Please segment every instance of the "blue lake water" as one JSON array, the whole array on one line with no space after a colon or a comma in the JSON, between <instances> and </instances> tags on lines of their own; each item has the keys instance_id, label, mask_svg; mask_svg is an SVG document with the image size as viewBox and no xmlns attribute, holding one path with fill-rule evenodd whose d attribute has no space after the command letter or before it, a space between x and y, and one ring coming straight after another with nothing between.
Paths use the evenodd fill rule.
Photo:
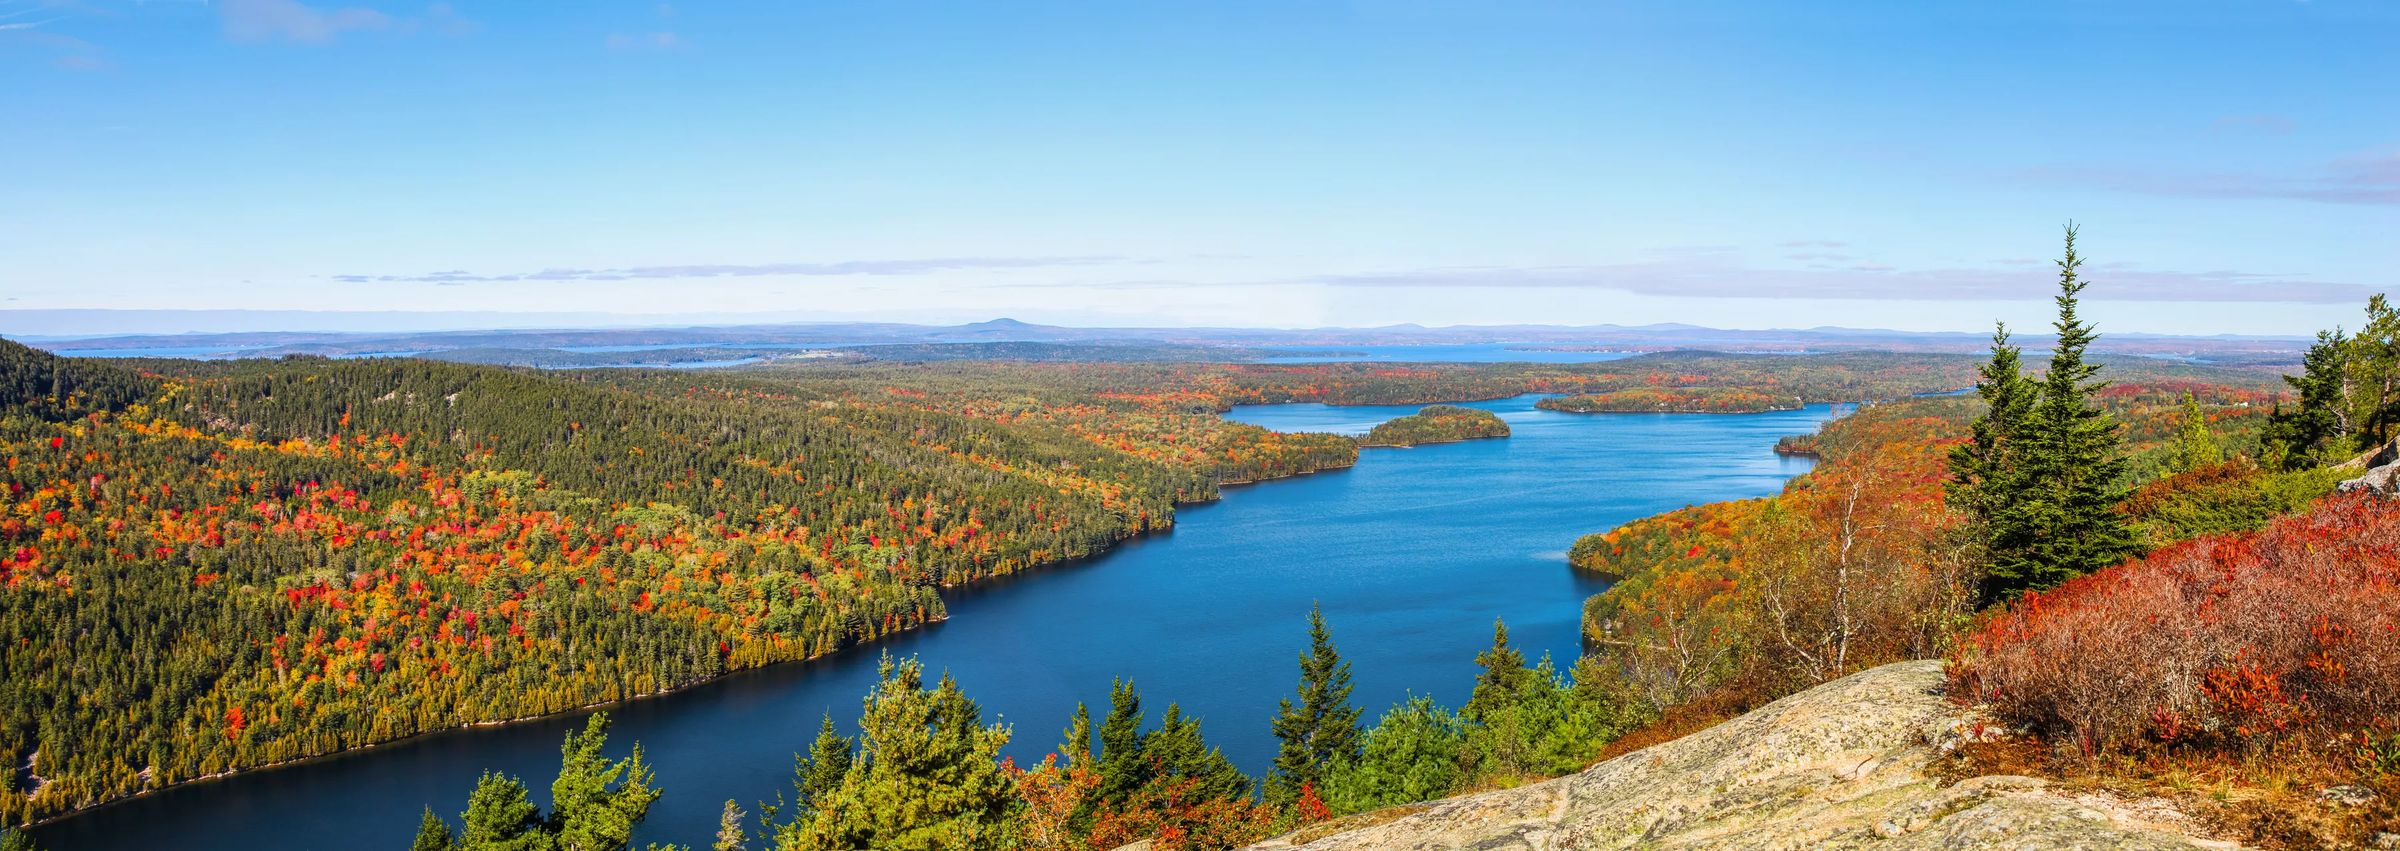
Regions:
<instances>
[{"instance_id":1,"label":"blue lake water","mask_svg":"<svg viewBox=\"0 0 2400 851\"><path fill-rule=\"evenodd\" d=\"M1321 602L1339 648L1354 664L1355 698L1371 719L1412 692L1463 703L1495 618L1506 619L1519 646L1570 662L1577 652L1580 604L1604 583L1566 567L1564 552L1577 536L1688 504L1769 494L1808 464L1770 452L1776 437L1811 431L1831 414L1827 406L1764 414L1568 414L1536 410L1531 396L1471 404L1501 414L1516 432L1508 439L1365 451L1356 468L1226 489L1223 501L1181 509L1174 532L1131 542L1100 558L950 593L950 622L823 660L747 672L671 695L613 707L612 751L641 741L665 791L636 840L707 845L722 802L732 797L749 810L789 788L794 753L811 741L823 713L851 722L882 652L911 655L953 673L990 719L1015 725L1014 756L1032 761L1054 746L1077 700L1104 706L1112 676L1132 677L1154 719L1171 701L1203 719L1208 737L1249 772L1263 772L1275 750L1267 719L1294 686L1310 603ZM399 847L409 840L424 805L455 820L479 772L489 767L520 776L545 800L562 736L579 716L435 735L328 759L167 790L39 829L34 838L51 850L149 847L202 849ZM1309 404L1238 408L1229 417L1279 430L1357 432L1416 407L1342 407Z\"/></svg>"}]
</instances>

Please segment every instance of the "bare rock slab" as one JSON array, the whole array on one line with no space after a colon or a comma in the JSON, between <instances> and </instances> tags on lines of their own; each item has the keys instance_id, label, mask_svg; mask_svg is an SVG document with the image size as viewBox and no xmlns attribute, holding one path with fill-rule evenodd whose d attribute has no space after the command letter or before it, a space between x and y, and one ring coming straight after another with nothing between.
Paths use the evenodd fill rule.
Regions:
<instances>
[{"instance_id":1,"label":"bare rock slab","mask_svg":"<svg viewBox=\"0 0 2400 851\"><path fill-rule=\"evenodd\" d=\"M2136 806L2095 796L2069 796L2032 777L1981 777L1945 786L1928 776L1927 767L1962 729L1964 711L1941 695L1942 663L1928 660L1884 666L1819 686L1701 732L1604 762L1575 775L1520 787L1424 804L1395 819L1301 842L1283 836L1251 848L1356 851L1363 849L1557 851L1596 849L2014 849L2019 850L2232 848L2236 845L2196 835L2188 820L2155 801Z\"/></svg>"}]
</instances>

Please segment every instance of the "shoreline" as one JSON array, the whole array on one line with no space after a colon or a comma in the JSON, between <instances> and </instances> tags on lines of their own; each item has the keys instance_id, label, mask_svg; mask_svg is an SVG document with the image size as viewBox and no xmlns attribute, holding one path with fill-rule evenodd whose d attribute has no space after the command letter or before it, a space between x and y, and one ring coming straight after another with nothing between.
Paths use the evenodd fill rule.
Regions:
<instances>
[{"instance_id":1,"label":"shoreline","mask_svg":"<svg viewBox=\"0 0 2400 851\"><path fill-rule=\"evenodd\" d=\"M107 810L117 805L172 790L285 768L349 757L436 736L557 719L610 707L669 696L744 674L789 665L810 664L882 643L880 639L848 645L813 656L724 671L687 683L611 700L599 701L528 716L465 722L327 752L223 771L111 797L18 825L25 829L35 829ZM986 576L970 582L940 586L943 590L973 590L986 585L1029 578L1032 574L1089 562L1109 555L1122 543L1173 531L1173 522L1163 529L1136 533L1111 540L1106 547L1087 554L1026 566L1014 571ZM1257 484L1352 468L1356 463L1321 467L1257 479L1217 482L1219 488ZM946 605L943 616L888 633L885 638L911 633L949 621ZM1175 503L1176 507L1208 504L1223 500L1221 492L1217 497Z\"/></svg>"},{"instance_id":2,"label":"shoreline","mask_svg":"<svg viewBox=\"0 0 2400 851\"><path fill-rule=\"evenodd\" d=\"M466 722L328 752L224 771L105 799L20 825L27 828L38 828L106 810L111 807L170 790L284 768L339 759L435 736L550 720L609 707L668 696L743 674L789 665L809 664L882 643L878 640L857 643L813 656L724 671L692 682L612 700L595 702L524 717ZM1105 547L1084 555L1062 558L959 584L941 586L943 591L972 591L992 584L1029 579L1034 574L1093 561L1110 554L1125 542L1174 531L1172 522L1166 528L1132 534L1111 540ZM1211 499L1196 499L1174 503L1178 507L1210 504L1225 499L1221 490L1355 468L1359 461L1330 465L1259 478L1217 481L1220 493ZM1503 438L1507 435L1434 441L1410 445L1363 445L1359 448L1401 448ZM949 621L947 612L943 616L887 634L887 638L917 631ZM1765 413L1769 412L1714 412L1680 411L1590 412L1558 411L1562 413ZM1607 577L1605 573L1578 566L1569 560L1570 569ZM1548 396L1557 394L1523 393L1498 398L1527 395ZM1454 400L1469 402L1493 400Z\"/></svg>"},{"instance_id":3,"label":"shoreline","mask_svg":"<svg viewBox=\"0 0 2400 851\"><path fill-rule=\"evenodd\" d=\"M1769 413L1785 413L1806 410L1806 405L1738 410L1712 410L1684 408L1612 409L1579 409L1549 406L1537 406L1544 410L1560 413L1575 414L1649 414L1653 413L1739 415Z\"/></svg>"},{"instance_id":4,"label":"shoreline","mask_svg":"<svg viewBox=\"0 0 2400 851\"><path fill-rule=\"evenodd\" d=\"M1391 443L1359 443L1358 447L1362 449L1377 448L1412 448L1420 446L1427 446L1460 443L1478 440L1506 439L1512 436L1508 434L1499 434L1431 440L1405 444Z\"/></svg>"}]
</instances>

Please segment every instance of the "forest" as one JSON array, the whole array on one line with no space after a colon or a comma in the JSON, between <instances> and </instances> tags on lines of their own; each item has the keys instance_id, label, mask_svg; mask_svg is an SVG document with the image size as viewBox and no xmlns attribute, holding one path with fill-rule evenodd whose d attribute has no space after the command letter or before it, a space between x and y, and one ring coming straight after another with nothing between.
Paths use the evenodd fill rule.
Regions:
<instances>
[{"instance_id":1,"label":"forest","mask_svg":"<svg viewBox=\"0 0 2400 851\"><path fill-rule=\"evenodd\" d=\"M1805 403L1799 396L1781 397L1752 389L1721 387L1647 387L1641 388L1543 398L1536 405L1544 409L1573 413L1625 413L1648 412L1712 413L1749 413L1797 409Z\"/></svg>"},{"instance_id":2,"label":"forest","mask_svg":"<svg viewBox=\"0 0 2400 851\"><path fill-rule=\"evenodd\" d=\"M727 672L821 655L946 617L939 589L1086 556L1172 524L1176 505L1216 498L1219 486L1354 464L1358 443L1335 435L1282 434L1221 419L1232 405L1299 400L1382 405L1774 375L1815 395L1920 393L1965 382L1971 363L1859 354L1815 358L1672 354L1590 365L1197 364L1176 362L792 361L738 371L530 370L397 358L202 361L66 359L0 341L0 454L6 465L0 544L0 753L0 816L20 824L176 783L474 723L524 718L681 688Z\"/></svg>"},{"instance_id":3,"label":"forest","mask_svg":"<svg viewBox=\"0 0 2400 851\"><path fill-rule=\"evenodd\" d=\"M1771 498L1692 507L1577 540L1575 567L1611 574L1616 585L1591 600L1587 652L1564 669L1549 658L1529 661L1499 623L1463 706L1415 697L1367 719L1323 615L1312 613L1297 686L1271 721L1279 755L1265 776L1243 776L1208 744L1199 724L1172 704L1153 717L1134 683L1117 683L1106 710L1077 707L1058 745L1034 765L998 756L1014 730L984 723L973 700L914 661L887 659L851 738L829 720L799 755L791 787L755 812L725 801L714 849L934 848L1112 849L1141 840L1158 849L1231 848L1284 832L1303 840L1358 823L1348 817L1570 772L1683 734L1808 686L1895 659L1949 656L1961 695L1987 702L2038 736L1962 750L1960 771L2059 773L2249 759L2275 765L2297 748L2320 757L2302 764L2339 780L2361 779L2390 790L2400 764L2388 725L2400 683L2392 602L2400 513L2378 497L2326 495L2350 470L2328 462L2387 439L2394 429L2325 435L2290 428L2322 407L2288 407L2266 374L2122 370L2135 379L2101 385L2071 347L2029 375L2005 336L1976 392L1871 403L1797 442L1822 462ZM2080 578L2007 573L2000 525L2057 473L2009 473L2006 464L2034 465L2043 405L2065 409L2058 422L2105 424L2086 485L2109 500L2081 519L2115 535L2068 535L2097 543ZM576 816L532 811L516 778L487 776L455 818L427 811L414 848L495 848L495 841L563 841ZM2211 813L2250 841L2298 846L2390 825L2389 810L2356 810L2346 820L2291 824L2239 824L2245 814L2307 811L2254 785ZM2167 774L2209 796L2241 782ZM2381 387L2336 376L2327 367L2293 381ZM638 803L665 791L630 782L616 794ZM2022 410L2014 423L1994 423L1995 411Z\"/></svg>"},{"instance_id":4,"label":"forest","mask_svg":"<svg viewBox=\"0 0 2400 851\"><path fill-rule=\"evenodd\" d=\"M77 361L0 342L0 442L8 498L0 525L0 745L0 808L19 823L176 783L476 722L530 717L687 686L733 670L813 657L945 617L939 589L1083 556L1172 524L1176 505L1216 498L1218 486L1356 464L1359 441L1229 424L1217 414L1241 403L1420 404L1534 394L1695 393L1751 385L1803 400L1868 403L1791 446L1822 460L1777 497L1674 511L1575 542L1571 561L1619 580L1586 607L1590 653L1570 664L1524 659L1497 629L1473 697L1461 708L1410 700L1365 724L1321 620L1294 700L1275 723L1288 751L1268 778L1239 777L1175 708L1146 714L1131 685L1038 766L1003 765L970 700L907 661L892 662L855 740L825 739L803 763L831 765L748 831L785 847L861 847L897 836L1009 836L1032 847L1101 848L1146 836L1166 847L1217 847L1346 813L1559 774L1883 660L1953 655L1962 688L2036 700L2008 660L2060 657L2012 650L2075 620L2007 621L2038 606L2110 613L2100 577L2193 559L2191 542L2258 540L2238 556L2274 566L2291 538L2377 528L2379 502L2313 510L2351 456L2400 432L2400 325L2378 301L2367 329L2323 338L2298 377L2136 360L2089 362L2073 341L2029 361L2000 334L1990 360L1868 353L1799 357L1672 353L1585 365L1210 364L1174 362L786 362L727 372L532 370L407 360ZM2358 726L2391 692L2376 666L2338 714L2290 707L2324 692L2325 651L2242 668L2206 652L2185 663L2208 686L2177 699L2181 720L2092 728L2047 704L1999 705L2096 753L2139 753L2171 729L2180 752L2305 742L2386 742ZM928 768L894 765L922 733L952 750L953 827L885 823L858 799L922 788ZM506 821L519 838L563 835L579 817L534 811L499 777L463 813L465 848ZM1435 404L1402 429L1414 440L1491 427ZM2277 724L2233 724L2223 709L2238 684ZM2323 647L2380 626L2329 612ZM595 769L586 755L576 777L638 778L638 765ZM600 791L614 825L644 797ZM2036 474L2036 461L2097 475Z\"/></svg>"},{"instance_id":5,"label":"forest","mask_svg":"<svg viewBox=\"0 0 2400 851\"><path fill-rule=\"evenodd\" d=\"M1691 507L1584 537L1569 552L1574 564L1618 579L1586 604L1587 659L1608 665L1660 720L1619 740L1617 750L1664 741L1844 674L1900 659L1948 658L1957 696L1985 704L2026 737L1995 736L1962 749L1954 774L2031 774L2107 795L2165 795L2227 836L2269 847L2344 847L2400 825L2400 740L2390 726L2400 702L2400 622L2391 527L2400 517L2387 496L2328 495L2400 431L2400 314L2375 297L2361 332L2320 336L2299 376L2167 375L2083 358L2092 330L2075 313L2078 280L2070 241L2054 352L2032 362L2000 331L1972 393L1871 404L1779 449L1817 456L1821 462L1774 497Z\"/></svg>"},{"instance_id":6,"label":"forest","mask_svg":"<svg viewBox=\"0 0 2400 851\"><path fill-rule=\"evenodd\" d=\"M1488 411L1449 405L1430 405L1413 414L1393 419L1377 425L1358 439L1361 447L1401 447L1475 439L1508 437L1511 429L1500 417Z\"/></svg>"}]
</instances>

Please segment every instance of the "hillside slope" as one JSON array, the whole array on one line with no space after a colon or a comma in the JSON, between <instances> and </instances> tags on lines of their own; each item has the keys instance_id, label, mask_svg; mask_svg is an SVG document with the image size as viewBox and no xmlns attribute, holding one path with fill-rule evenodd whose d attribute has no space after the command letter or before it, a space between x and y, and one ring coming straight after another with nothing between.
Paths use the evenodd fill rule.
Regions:
<instances>
[{"instance_id":1,"label":"hillside slope","mask_svg":"<svg viewBox=\"0 0 2400 851\"><path fill-rule=\"evenodd\" d=\"M2064 795L2033 778L1990 776L1945 786L1928 776L1930 763L1969 726L1961 709L1940 695L1942 664L1916 660L1872 669L1787 698L1697 734L1612 759L1577 774L1531 785L1352 817L1252 846L1256 849L1599 849L1603 848L1854 849L2166 849L2235 847L2194 835L2189 821L2168 808Z\"/></svg>"}]
</instances>

